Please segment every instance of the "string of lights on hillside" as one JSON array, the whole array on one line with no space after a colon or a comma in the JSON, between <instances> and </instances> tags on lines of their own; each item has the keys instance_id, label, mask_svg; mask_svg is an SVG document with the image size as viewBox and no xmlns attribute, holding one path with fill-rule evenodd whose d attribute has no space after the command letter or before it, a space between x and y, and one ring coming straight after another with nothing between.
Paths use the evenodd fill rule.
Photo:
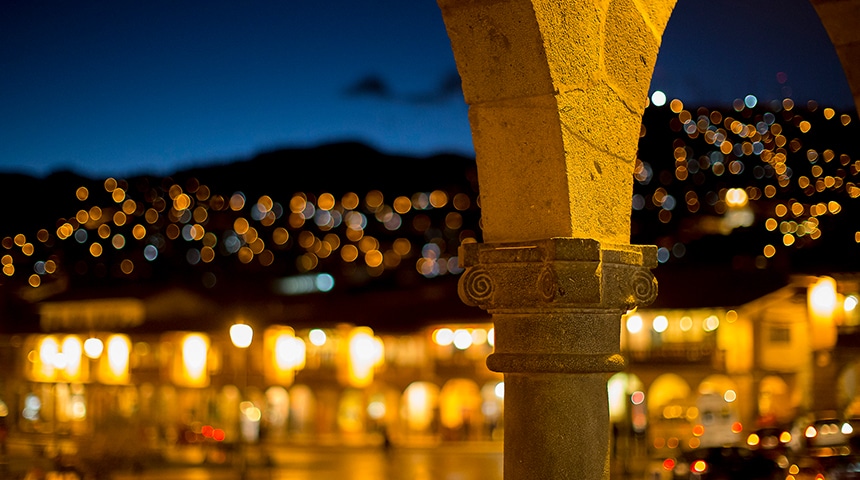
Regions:
<instances>
[{"instance_id":1,"label":"string of lights on hillside","mask_svg":"<svg viewBox=\"0 0 860 480\"><path fill-rule=\"evenodd\" d=\"M58 219L54 229L42 228L31 237L22 232L2 239L2 270L6 277L25 278L30 287L40 287L69 272L113 278L141 278L160 262L176 266L177 258L182 258L186 267L201 267L203 284L212 287L218 280L216 271L226 272L225 265L278 269L282 276L331 269L361 270L365 276L376 277L411 260L418 275L426 277L460 273L456 253L460 243L475 241L475 232L463 227L478 209L472 197L462 192L451 194L441 190L394 197L388 204L382 191L372 190L362 197L351 191L337 198L332 193L296 193L282 203L266 194L251 200L242 191L227 195L216 193L193 177L184 186L167 180L157 187L146 183L131 189L126 181L109 178L100 186L80 186L74 194L80 207L67 218Z\"/></svg>"},{"instance_id":2,"label":"string of lights on hillside","mask_svg":"<svg viewBox=\"0 0 860 480\"><path fill-rule=\"evenodd\" d=\"M679 261L686 255L688 242L707 235L727 235L741 228L762 229L764 243L758 246L755 263L761 269L781 251L809 247L826 234L823 218L840 216L850 202L860 196L860 161L853 158L856 149L857 125L849 114L839 114L832 108L824 108L811 101L803 108L798 108L791 99L761 105L752 94L734 101L733 108L722 111L704 108L688 109L677 99L667 102L661 92L655 92L649 110L670 110L668 129L675 133L670 148L642 148L647 132L643 126L639 157L636 163L633 208L634 222L664 225L657 239L659 262ZM860 243L860 230L853 233L855 242Z\"/></svg>"}]
</instances>

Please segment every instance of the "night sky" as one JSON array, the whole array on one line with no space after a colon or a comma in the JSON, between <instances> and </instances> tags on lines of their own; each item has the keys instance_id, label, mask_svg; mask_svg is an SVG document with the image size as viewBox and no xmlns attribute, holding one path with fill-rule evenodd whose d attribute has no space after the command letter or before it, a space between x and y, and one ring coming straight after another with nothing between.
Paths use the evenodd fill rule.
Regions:
<instances>
[{"instance_id":1,"label":"night sky","mask_svg":"<svg viewBox=\"0 0 860 480\"><path fill-rule=\"evenodd\" d=\"M61 167L94 177L169 173L179 168L232 160L273 148L311 146L334 141L357 140L386 152L422 156L445 151L473 155L467 115L452 54L439 10L435 0L392 0L304 2L226 1L72 1L6 0L0 4L0 171L44 175ZM761 101L789 96L799 103L811 99L836 108L853 109L851 95L826 34L807 0L711 1L679 0L666 32L651 87L692 105L725 104L751 93Z\"/></svg>"}]
</instances>

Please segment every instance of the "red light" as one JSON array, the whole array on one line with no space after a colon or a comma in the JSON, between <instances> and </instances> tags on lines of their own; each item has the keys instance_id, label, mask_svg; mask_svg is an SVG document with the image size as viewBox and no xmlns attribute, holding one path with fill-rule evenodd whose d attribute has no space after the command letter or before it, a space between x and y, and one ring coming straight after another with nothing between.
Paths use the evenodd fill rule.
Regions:
<instances>
[{"instance_id":1,"label":"red light","mask_svg":"<svg viewBox=\"0 0 860 480\"><path fill-rule=\"evenodd\" d=\"M205 425L201 428L201 432L204 437L208 438L212 438L214 429L211 425Z\"/></svg>"},{"instance_id":2,"label":"red light","mask_svg":"<svg viewBox=\"0 0 860 480\"><path fill-rule=\"evenodd\" d=\"M213 439L220 442L224 440L225 438L225 434L224 430L220 429L213 429L212 436Z\"/></svg>"},{"instance_id":3,"label":"red light","mask_svg":"<svg viewBox=\"0 0 860 480\"><path fill-rule=\"evenodd\" d=\"M691 471L694 473L704 473L707 469L707 463L703 460L696 460L691 466Z\"/></svg>"},{"instance_id":4,"label":"red light","mask_svg":"<svg viewBox=\"0 0 860 480\"><path fill-rule=\"evenodd\" d=\"M674 459L672 458L668 458L663 461L662 465L665 470L670 471L674 469L676 464Z\"/></svg>"},{"instance_id":5,"label":"red light","mask_svg":"<svg viewBox=\"0 0 860 480\"><path fill-rule=\"evenodd\" d=\"M704 433L704 429L703 425L698 424L693 427L693 428L692 432L694 436L702 436Z\"/></svg>"},{"instance_id":6,"label":"red light","mask_svg":"<svg viewBox=\"0 0 860 480\"><path fill-rule=\"evenodd\" d=\"M731 429L733 433L740 433L743 431L743 427L741 423L742 422L734 422Z\"/></svg>"}]
</instances>

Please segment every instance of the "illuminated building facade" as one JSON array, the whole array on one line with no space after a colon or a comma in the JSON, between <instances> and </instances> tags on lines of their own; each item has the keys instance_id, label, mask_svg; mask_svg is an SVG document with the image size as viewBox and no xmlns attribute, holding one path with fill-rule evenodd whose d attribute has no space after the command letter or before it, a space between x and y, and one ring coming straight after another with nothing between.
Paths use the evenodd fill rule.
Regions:
<instances>
[{"instance_id":1,"label":"illuminated building facade","mask_svg":"<svg viewBox=\"0 0 860 480\"><path fill-rule=\"evenodd\" d=\"M13 434L48 444L60 438L72 441L66 445L95 445L81 456L107 449L112 455L132 457L153 452L168 456L179 447L199 448L199 460L224 461L226 447L242 440L263 444L306 443L365 445L389 441L406 445L431 445L443 441L496 441L504 437L504 383L501 375L485 367L495 342L494 327L479 317L441 322L416 330L388 333L346 323L297 328L278 324L254 324L250 318L235 319L247 336L229 336L230 325L207 331L170 330L134 333L132 328L82 330L53 320L65 316L64 309L91 312L89 318L110 317L109 310L136 311L137 304L126 299L113 302L100 300L42 305L50 333L2 336L2 356L15 371L4 377L0 393ZM860 415L860 392L854 391L860 359L850 340L860 328L857 306L860 284L856 277L797 277L792 284L744 304L731 307L640 309L626 314L622 321L622 347L628 366L609 380L608 393L611 419L620 438L630 438L655 452L695 447L710 437L695 430L703 396L714 395L724 400L745 433L763 425L786 425L802 414L831 410L843 416ZM140 443L109 442L118 432L140 434Z\"/></svg>"}]
</instances>

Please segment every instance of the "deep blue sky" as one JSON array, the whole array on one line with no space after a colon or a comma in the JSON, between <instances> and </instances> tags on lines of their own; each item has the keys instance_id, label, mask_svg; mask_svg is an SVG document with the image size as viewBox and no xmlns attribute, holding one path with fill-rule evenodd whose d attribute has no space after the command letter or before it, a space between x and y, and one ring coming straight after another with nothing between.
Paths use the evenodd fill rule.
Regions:
<instances>
[{"instance_id":1,"label":"deep blue sky","mask_svg":"<svg viewBox=\"0 0 860 480\"><path fill-rule=\"evenodd\" d=\"M61 167L95 177L168 172L191 165L231 160L271 148L315 145L331 141L360 140L387 152L423 155L444 151L473 154L465 104L457 86L454 59L435 0L332 0L319 2L198 0L82 1L4 0L0 5L0 170L42 175ZM690 104L728 103L751 92L764 100L783 96L785 86L796 101L816 100L835 107L850 108L851 96L831 45L807 0L679 0L666 32L651 87Z\"/></svg>"}]
</instances>

